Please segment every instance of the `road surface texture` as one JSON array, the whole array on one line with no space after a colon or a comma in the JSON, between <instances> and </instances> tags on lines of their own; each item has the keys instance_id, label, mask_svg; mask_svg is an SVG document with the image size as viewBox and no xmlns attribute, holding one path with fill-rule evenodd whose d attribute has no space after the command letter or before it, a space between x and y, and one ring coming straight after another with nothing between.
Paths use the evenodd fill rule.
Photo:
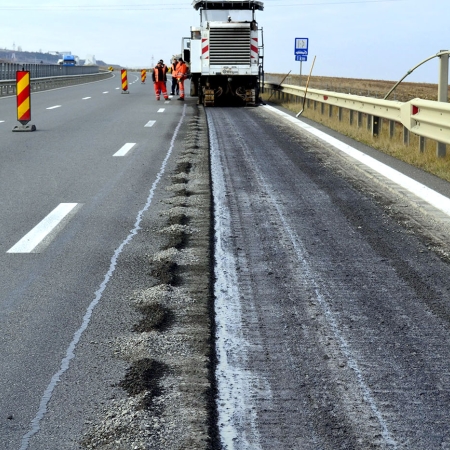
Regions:
<instances>
[{"instance_id":1,"label":"road surface texture","mask_svg":"<svg viewBox=\"0 0 450 450\"><path fill-rule=\"evenodd\" d=\"M216 303L218 398L219 431L223 449L450 449L449 407L450 403L450 269L448 257L448 227L414 205L413 200L387 189L387 184L365 173L335 150L291 126L265 108L254 109L208 109L215 211Z\"/></svg>"},{"instance_id":2,"label":"road surface texture","mask_svg":"<svg viewBox=\"0 0 450 450\"><path fill-rule=\"evenodd\" d=\"M144 449L206 448L214 429L213 413L212 370L210 363L211 342L210 199L209 166L206 121L194 101L156 101L152 82L142 85L138 74L129 74L130 94L120 94L120 76L105 81L32 95L32 121L38 131L30 133L11 133L16 122L15 98L0 98L0 341L0 450ZM56 220L51 211L69 213L44 237L40 230ZM28 246L36 236L40 237L35 246ZM31 240L28 233L37 229Z\"/></svg>"},{"instance_id":3,"label":"road surface texture","mask_svg":"<svg viewBox=\"0 0 450 450\"><path fill-rule=\"evenodd\" d=\"M32 95L34 133L11 133L15 121L15 98L0 98L0 382L0 450L101 450L382 449L449 449L450 315L448 221L426 204L274 114L269 108L197 108L195 100L156 102L151 84L140 85L139 74L129 74L130 94L121 95L119 78ZM449 197L448 185L391 159L387 161ZM47 235L27 234L52 218L59 213L62 217ZM360 147L378 158L376 151Z\"/></svg>"}]
</instances>

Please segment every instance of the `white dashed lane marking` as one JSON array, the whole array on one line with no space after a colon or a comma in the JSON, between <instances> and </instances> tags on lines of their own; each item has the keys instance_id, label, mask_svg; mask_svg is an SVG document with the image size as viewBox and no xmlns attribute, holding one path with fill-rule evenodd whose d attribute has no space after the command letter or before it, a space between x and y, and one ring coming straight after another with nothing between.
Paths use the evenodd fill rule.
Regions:
<instances>
[{"instance_id":1,"label":"white dashed lane marking","mask_svg":"<svg viewBox=\"0 0 450 450\"><path fill-rule=\"evenodd\" d=\"M37 225L18 242L6 252L9 253L35 253L39 244L44 243L48 244L52 237L56 236L56 232L60 231L67 222L68 219L73 216L77 203L61 203L51 212Z\"/></svg>"},{"instance_id":2,"label":"white dashed lane marking","mask_svg":"<svg viewBox=\"0 0 450 450\"><path fill-rule=\"evenodd\" d=\"M126 143L120 150L116 152L113 156L124 156L137 144L135 143Z\"/></svg>"},{"instance_id":3,"label":"white dashed lane marking","mask_svg":"<svg viewBox=\"0 0 450 450\"><path fill-rule=\"evenodd\" d=\"M145 126L146 127L151 127L157 122L154 120L152 120L148 122Z\"/></svg>"},{"instance_id":4,"label":"white dashed lane marking","mask_svg":"<svg viewBox=\"0 0 450 450\"><path fill-rule=\"evenodd\" d=\"M92 99L90 98L92 97L86 97L82 98L82 100Z\"/></svg>"},{"instance_id":5,"label":"white dashed lane marking","mask_svg":"<svg viewBox=\"0 0 450 450\"><path fill-rule=\"evenodd\" d=\"M156 112L161 113L165 111L165 108L161 108Z\"/></svg>"},{"instance_id":6,"label":"white dashed lane marking","mask_svg":"<svg viewBox=\"0 0 450 450\"><path fill-rule=\"evenodd\" d=\"M55 108L59 108L62 106L60 105L56 105L51 107L45 108L48 110L57 109Z\"/></svg>"}]
</instances>

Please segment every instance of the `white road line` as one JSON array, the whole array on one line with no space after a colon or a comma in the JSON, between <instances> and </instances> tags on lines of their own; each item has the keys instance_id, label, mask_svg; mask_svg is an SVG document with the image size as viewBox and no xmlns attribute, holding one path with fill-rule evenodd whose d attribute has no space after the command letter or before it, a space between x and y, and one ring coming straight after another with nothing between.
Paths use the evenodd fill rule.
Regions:
<instances>
[{"instance_id":1,"label":"white road line","mask_svg":"<svg viewBox=\"0 0 450 450\"><path fill-rule=\"evenodd\" d=\"M0 123L4 123L5 121L4 120L0 120Z\"/></svg>"},{"instance_id":2,"label":"white road line","mask_svg":"<svg viewBox=\"0 0 450 450\"><path fill-rule=\"evenodd\" d=\"M118 90L121 88L117 87L114 89Z\"/></svg>"},{"instance_id":3,"label":"white road line","mask_svg":"<svg viewBox=\"0 0 450 450\"><path fill-rule=\"evenodd\" d=\"M137 144L135 143L126 143L120 150L116 152L113 156L124 156Z\"/></svg>"},{"instance_id":4,"label":"white road line","mask_svg":"<svg viewBox=\"0 0 450 450\"><path fill-rule=\"evenodd\" d=\"M170 100L168 100L164 102L166 103L164 104L170 104L171 103Z\"/></svg>"},{"instance_id":5,"label":"white road line","mask_svg":"<svg viewBox=\"0 0 450 450\"><path fill-rule=\"evenodd\" d=\"M143 127L152 127L156 122L155 120L151 120Z\"/></svg>"},{"instance_id":6,"label":"white road line","mask_svg":"<svg viewBox=\"0 0 450 450\"><path fill-rule=\"evenodd\" d=\"M104 91L103 94L105 94L109 93L109 91Z\"/></svg>"},{"instance_id":7,"label":"white road line","mask_svg":"<svg viewBox=\"0 0 450 450\"><path fill-rule=\"evenodd\" d=\"M161 113L165 111L165 108L161 108L156 112Z\"/></svg>"},{"instance_id":8,"label":"white road line","mask_svg":"<svg viewBox=\"0 0 450 450\"><path fill-rule=\"evenodd\" d=\"M54 230L60 225L64 218L70 214L78 204L76 203L61 203L37 225L18 242L6 252L9 253L32 253L41 242Z\"/></svg>"},{"instance_id":9,"label":"white road line","mask_svg":"<svg viewBox=\"0 0 450 450\"><path fill-rule=\"evenodd\" d=\"M92 97L84 97L86 98L82 98L82 100L92 99L90 98Z\"/></svg>"},{"instance_id":10,"label":"white road line","mask_svg":"<svg viewBox=\"0 0 450 450\"><path fill-rule=\"evenodd\" d=\"M56 105L51 107L45 108L48 110L56 109L57 108L61 107L61 105Z\"/></svg>"},{"instance_id":11,"label":"white road line","mask_svg":"<svg viewBox=\"0 0 450 450\"><path fill-rule=\"evenodd\" d=\"M405 175L398 171L384 164L349 145L305 123L300 120L270 106L266 105L265 108L283 117L299 127L331 145L379 173L393 182L409 191L450 217L450 199Z\"/></svg>"}]
</instances>

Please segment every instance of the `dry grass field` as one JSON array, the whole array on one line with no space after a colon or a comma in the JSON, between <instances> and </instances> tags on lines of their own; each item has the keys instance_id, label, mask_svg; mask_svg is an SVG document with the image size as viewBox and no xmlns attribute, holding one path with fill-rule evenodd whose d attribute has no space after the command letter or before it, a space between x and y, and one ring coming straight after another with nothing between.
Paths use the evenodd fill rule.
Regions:
<instances>
[{"instance_id":1,"label":"dry grass field","mask_svg":"<svg viewBox=\"0 0 450 450\"><path fill-rule=\"evenodd\" d=\"M359 79L318 76L311 76L309 84L309 88L367 96L378 98L383 98L395 84L399 80L393 81L365 79ZM437 84L427 83L415 83L403 81L388 98L388 100L397 100L403 102L409 101L414 98L419 98L429 100L437 100L437 93L438 89ZM286 84L299 85L300 81L300 76L290 74L283 83ZM278 74L266 74L266 81L272 82L272 78L276 82L280 82L286 75ZM301 79L301 85L305 86L308 76L304 74Z\"/></svg>"},{"instance_id":2,"label":"dry grass field","mask_svg":"<svg viewBox=\"0 0 450 450\"><path fill-rule=\"evenodd\" d=\"M333 108L331 117L327 104L322 114L319 104L314 110L314 102L305 103L305 108L302 116L322 124L341 133L433 174L450 182L450 149L447 149L447 155L442 158L436 158L436 141L425 140L425 148L423 152L419 151L419 137L411 133L408 145L403 144L403 127L400 123L396 124L394 137L390 139L388 130L389 126L387 121L382 120L381 131L378 137L372 136L371 131L367 126L367 116L363 117L363 126L349 125L349 110L344 110L340 121L338 117L338 108ZM311 76L309 88L381 98L395 85L396 81L391 81ZM437 100L437 84L402 82L388 99L404 102L417 98L432 100ZM275 95L271 97L270 102L280 104L287 109L297 113L302 109L302 99L281 102ZM284 80L284 84L299 85L300 75L291 75ZM284 75L278 74L267 74L266 81L278 83L283 79ZM302 76L301 85L305 87L307 76ZM267 92L262 97L266 102L271 94Z\"/></svg>"}]
</instances>

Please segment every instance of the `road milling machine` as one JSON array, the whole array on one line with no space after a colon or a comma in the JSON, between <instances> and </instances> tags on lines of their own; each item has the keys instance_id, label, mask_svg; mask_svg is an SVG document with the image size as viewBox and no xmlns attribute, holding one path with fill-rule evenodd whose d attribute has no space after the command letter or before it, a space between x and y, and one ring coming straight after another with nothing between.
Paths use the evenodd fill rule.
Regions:
<instances>
[{"instance_id":1,"label":"road milling machine","mask_svg":"<svg viewBox=\"0 0 450 450\"><path fill-rule=\"evenodd\" d=\"M234 105L253 106L257 104L264 75L263 66L263 30L259 28L255 18L255 10L263 11L263 2L253 0L241 1L231 0L227 1L217 0L193 0L193 7L200 12L200 26L192 26L190 38L183 38L183 55L190 64L191 84L190 95L199 97L199 103L205 106L224 105Z\"/></svg>"}]
</instances>

